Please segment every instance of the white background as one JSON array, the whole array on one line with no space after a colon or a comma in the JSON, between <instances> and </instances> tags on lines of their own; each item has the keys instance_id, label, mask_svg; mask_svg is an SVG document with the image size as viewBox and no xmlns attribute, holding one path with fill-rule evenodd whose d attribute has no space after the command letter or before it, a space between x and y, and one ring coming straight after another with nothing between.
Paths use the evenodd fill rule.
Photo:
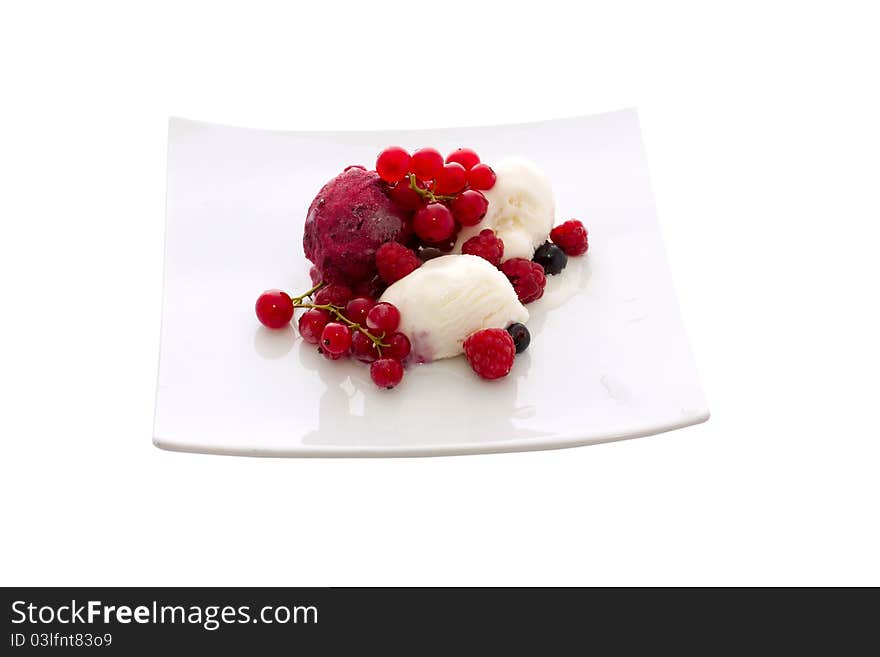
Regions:
<instances>
[{"instance_id":1,"label":"white background","mask_svg":"<svg viewBox=\"0 0 880 657\"><path fill-rule=\"evenodd\" d=\"M242 3L3 2L0 12L0 282L5 315L0 343L0 506L0 583L7 585L712 584L880 584L878 525L878 296L880 149L877 22L867 2L607 3L544 2ZM534 120L609 110L638 105L671 267L713 415L708 424L654 438L555 452L407 460L265 460L177 454L157 450L150 444L160 316L166 128L168 115L280 129L407 128Z\"/></svg>"}]
</instances>

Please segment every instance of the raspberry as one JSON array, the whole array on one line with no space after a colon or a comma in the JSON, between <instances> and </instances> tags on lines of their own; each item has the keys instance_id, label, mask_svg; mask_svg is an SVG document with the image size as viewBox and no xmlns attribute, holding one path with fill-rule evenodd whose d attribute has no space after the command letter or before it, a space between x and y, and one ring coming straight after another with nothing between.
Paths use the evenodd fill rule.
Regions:
<instances>
[{"instance_id":1,"label":"raspberry","mask_svg":"<svg viewBox=\"0 0 880 657\"><path fill-rule=\"evenodd\" d=\"M466 357L472 369L482 378L492 380L506 376L510 371L513 365L516 353L514 341L510 334L504 329L493 328L480 330L472 334L464 341L463 345Z\"/></svg>"},{"instance_id":2,"label":"raspberry","mask_svg":"<svg viewBox=\"0 0 880 657\"><path fill-rule=\"evenodd\" d=\"M504 245L502 240L496 236L492 229L484 229L477 235L464 242L461 249L463 254L468 254L477 256L486 260L496 267L500 266L504 251Z\"/></svg>"},{"instance_id":3,"label":"raspberry","mask_svg":"<svg viewBox=\"0 0 880 657\"><path fill-rule=\"evenodd\" d=\"M539 264L523 258L513 258L508 260L501 265L501 270L510 281L514 288L520 301L524 304L537 300L543 295L546 279L543 267Z\"/></svg>"},{"instance_id":4,"label":"raspberry","mask_svg":"<svg viewBox=\"0 0 880 657\"><path fill-rule=\"evenodd\" d=\"M409 274L420 266L421 262L415 253L398 242L387 242L379 247L376 252L376 266L380 276L386 283L391 284Z\"/></svg>"},{"instance_id":5,"label":"raspberry","mask_svg":"<svg viewBox=\"0 0 880 657\"><path fill-rule=\"evenodd\" d=\"M582 223L578 220L572 219L552 229L550 236L551 240L562 249L565 254L569 256L578 256L587 252L588 248L588 232Z\"/></svg>"}]
</instances>

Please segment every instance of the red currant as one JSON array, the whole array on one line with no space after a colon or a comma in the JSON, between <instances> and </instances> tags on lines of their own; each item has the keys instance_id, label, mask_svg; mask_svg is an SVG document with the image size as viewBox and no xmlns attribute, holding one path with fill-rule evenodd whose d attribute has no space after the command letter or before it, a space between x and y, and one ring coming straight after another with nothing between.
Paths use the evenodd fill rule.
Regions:
<instances>
[{"instance_id":1,"label":"red currant","mask_svg":"<svg viewBox=\"0 0 880 657\"><path fill-rule=\"evenodd\" d=\"M462 165L467 170L469 170L480 163L480 159L475 151L469 148L461 147L449 154L446 159L446 163L456 162Z\"/></svg>"},{"instance_id":2,"label":"red currant","mask_svg":"<svg viewBox=\"0 0 880 657\"><path fill-rule=\"evenodd\" d=\"M400 313L397 307L392 304L385 302L380 302L371 308L367 314L366 319L366 326L373 331L380 331L387 334L396 330L400 322Z\"/></svg>"},{"instance_id":3,"label":"red currant","mask_svg":"<svg viewBox=\"0 0 880 657\"><path fill-rule=\"evenodd\" d=\"M438 150L429 147L427 148L422 148L414 152L411 159L410 170L416 177L419 180L425 181L434 179L443 167L444 163L442 155Z\"/></svg>"},{"instance_id":4,"label":"red currant","mask_svg":"<svg viewBox=\"0 0 880 657\"><path fill-rule=\"evenodd\" d=\"M390 389L394 387L400 383L403 377L403 367L399 361L389 358L381 358L372 363L370 369L371 378L377 386Z\"/></svg>"},{"instance_id":5,"label":"red currant","mask_svg":"<svg viewBox=\"0 0 880 657\"><path fill-rule=\"evenodd\" d=\"M463 226L473 226L478 224L486 215L488 208L488 201L484 195L479 191L472 189L467 189L460 194L451 202L451 208L455 219Z\"/></svg>"},{"instance_id":6,"label":"red currant","mask_svg":"<svg viewBox=\"0 0 880 657\"><path fill-rule=\"evenodd\" d=\"M434 192L440 195L449 195L454 194L462 190L467 183L467 172L463 166L457 162L452 162L444 165L438 173L435 179Z\"/></svg>"},{"instance_id":7,"label":"red currant","mask_svg":"<svg viewBox=\"0 0 880 657\"><path fill-rule=\"evenodd\" d=\"M432 203L417 211L413 218L413 228L417 236L426 242L433 243L443 242L451 237L455 230L455 221L452 214L448 208L440 203Z\"/></svg>"},{"instance_id":8,"label":"red currant","mask_svg":"<svg viewBox=\"0 0 880 657\"><path fill-rule=\"evenodd\" d=\"M383 150L379 155L376 162L376 170L381 179L389 183L395 183L402 179L407 173L410 165L411 158L406 150L398 146L392 146Z\"/></svg>"},{"instance_id":9,"label":"red currant","mask_svg":"<svg viewBox=\"0 0 880 657\"><path fill-rule=\"evenodd\" d=\"M317 305L324 305L345 306L347 302L352 298L352 290L345 285L333 283L322 288L314 295L314 303Z\"/></svg>"},{"instance_id":10,"label":"red currant","mask_svg":"<svg viewBox=\"0 0 880 657\"><path fill-rule=\"evenodd\" d=\"M400 208L404 210L411 211L415 210L423 206L424 202L420 194L411 188L408 178L404 178L394 186L390 192L390 196L393 202Z\"/></svg>"},{"instance_id":11,"label":"red currant","mask_svg":"<svg viewBox=\"0 0 880 657\"><path fill-rule=\"evenodd\" d=\"M496 174L487 164L478 164L471 169L467 174L467 181L470 187L477 190L488 190L492 188L496 181Z\"/></svg>"},{"instance_id":12,"label":"red currant","mask_svg":"<svg viewBox=\"0 0 880 657\"><path fill-rule=\"evenodd\" d=\"M324 358L328 360L335 361L340 360L345 358L349 355L348 352L343 352L336 354L330 352L318 346L318 352L323 355Z\"/></svg>"},{"instance_id":13,"label":"red currant","mask_svg":"<svg viewBox=\"0 0 880 657\"><path fill-rule=\"evenodd\" d=\"M299 318L298 325L300 334L305 342L312 344L318 344L323 330L326 325L330 320L331 316L329 312L323 309L312 308L308 310Z\"/></svg>"},{"instance_id":14,"label":"red currant","mask_svg":"<svg viewBox=\"0 0 880 657\"><path fill-rule=\"evenodd\" d=\"M366 334L361 331L355 331L353 335L350 350L353 357L357 360L367 363L375 361L379 356L377 348L373 341Z\"/></svg>"},{"instance_id":15,"label":"red currant","mask_svg":"<svg viewBox=\"0 0 880 657\"><path fill-rule=\"evenodd\" d=\"M389 346L381 348L383 357L391 358L398 361L403 361L409 354L411 350L411 343L404 333L396 332L386 337L381 340Z\"/></svg>"},{"instance_id":16,"label":"red currant","mask_svg":"<svg viewBox=\"0 0 880 657\"><path fill-rule=\"evenodd\" d=\"M279 329L288 325L293 316L294 309L292 301L288 294L281 290L274 289L266 291L259 296L255 305L255 309L258 320L265 326L272 329Z\"/></svg>"},{"instance_id":17,"label":"red currant","mask_svg":"<svg viewBox=\"0 0 880 657\"><path fill-rule=\"evenodd\" d=\"M336 322L329 322L325 326L321 334L320 344L323 351L333 354L340 354L347 351L350 348L352 340L352 333L350 329L343 324Z\"/></svg>"},{"instance_id":18,"label":"red currant","mask_svg":"<svg viewBox=\"0 0 880 657\"><path fill-rule=\"evenodd\" d=\"M344 312L346 318L355 323L363 325L365 321L368 312L376 303L372 298L364 296L360 296L352 299L347 303Z\"/></svg>"}]
</instances>

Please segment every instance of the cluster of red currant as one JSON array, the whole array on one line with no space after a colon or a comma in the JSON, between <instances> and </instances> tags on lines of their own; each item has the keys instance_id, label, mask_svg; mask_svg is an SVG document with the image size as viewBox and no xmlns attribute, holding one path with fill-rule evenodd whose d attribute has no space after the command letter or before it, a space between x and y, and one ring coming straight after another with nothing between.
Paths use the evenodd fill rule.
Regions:
<instances>
[{"instance_id":1,"label":"cluster of red currant","mask_svg":"<svg viewBox=\"0 0 880 657\"><path fill-rule=\"evenodd\" d=\"M320 353L330 360L338 360L350 357L370 365L371 378L378 387L392 388L401 382L404 372L402 362L409 354L411 347L408 337L397 330L400 323L400 312L394 305L366 296L355 296L345 285L321 283L299 296L292 297L282 290L269 290L258 296L255 308L259 321L268 328L277 329L286 327L292 319L296 308L307 309L298 320L299 333L306 343L317 345Z\"/></svg>"},{"instance_id":2,"label":"cluster of red currant","mask_svg":"<svg viewBox=\"0 0 880 657\"><path fill-rule=\"evenodd\" d=\"M401 382L404 373L403 362L411 351L410 340L398 329L401 317L397 306L377 300L383 289L417 269L425 259L453 249L460 227L479 225L488 211L488 201L482 192L495 186L496 174L471 148L459 148L444 159L435 148L422 148L411 154L396 145L380 152L376 164L377 175L388 185L388 194L396 205L409 213L414 241L382 243L375 252L376 276L353 290L344 284L320 282L321 273L315 266L310 273L315 287L294 298L281 290L268 290L258 297L255 310L259 321L268 328L279 329L289 325L297 308L305 309L297 324L304 342L318 346L318 351L329 360L350 358L370 364L371 379L380 387L392 388ZM522 304L542 297L547 276L561 272L569 256L584 254L588 248L587 233L580 221L572 220L552 229L550 240L536 251L532 260L516 257L503 262L504 242L489 228L463 243L462 253L482 257L506 274ZM527 349L531 337L523 324L514 324L506 329L483 329L467 337L463 345L466 357L474 371L485 379L501 378L510 372L516 354ZM437 249L429 256L430 248Z\"/></svg>"},{"instance_id":3,"label":"cluster of red currant","mask_svg":"<svg viewBox=\"0 0 880 657\"><path fill-rule=\"evenodd\" d=\"M412 230L424 246L447 252L454 246L456 236L461 226L473 226L482 221L488 209L488 202L482 191L492 189L497 178L492 168L481 162L476 152L468 148L459 148L448 155L445 160L437 149L428 147L416 150L412 155L398 145L384 149L376 160L376 172L390 187L389 194L393 201L404 210L412 211Z\"/></svg>"}]
</instances>

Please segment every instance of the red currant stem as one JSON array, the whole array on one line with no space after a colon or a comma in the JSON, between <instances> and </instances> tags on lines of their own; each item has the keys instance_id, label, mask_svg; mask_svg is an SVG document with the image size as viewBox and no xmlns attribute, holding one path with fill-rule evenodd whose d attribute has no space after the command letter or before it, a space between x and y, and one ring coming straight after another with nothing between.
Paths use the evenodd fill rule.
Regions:
<instances>
[{"instance_id":1,"label":"red currant stem","mask_svg":"<svg viewBox=\"0 0 880 657\"><path fill-rule=\"evenodd\" d=\"M422 198L427 200L432 203L439 201L450 201L454 200L455 196L447 195L439 195L435 194L429 189L423 189L417 186L415 176L411 172L408 176L410 188L418 193Z\"/></svg>"},{"instance_id":2,"label":"red currant stem","mask_svg":"<svg viewBox=\"0 0 880 657\"><path fill-rule=\"evenodd\" d=\"M325 282L321 282L312 288L301 295L297 297L292 297L291 300L295 307L303 301L306 297L310 297L316 292L327 285Z\"/></svg>"},{"instance_id":3,"label":"red currant stem","mask_svg":"<svg viewBox=\"0 0 880 657\"><path fill-rule=\"evenodd\" d=\"M294 303L295 308L323 309L329 312L339 321L343 323L353 330L358 330L365 334L374 344L380 357L382 348L391 346L381 341L385 336L384 330L380 335L376 336L369 332L367 328L355 322L351 321L342 314L343 307L330 304L321 304L303 303Z\"/></svg>"}]
</instances>

